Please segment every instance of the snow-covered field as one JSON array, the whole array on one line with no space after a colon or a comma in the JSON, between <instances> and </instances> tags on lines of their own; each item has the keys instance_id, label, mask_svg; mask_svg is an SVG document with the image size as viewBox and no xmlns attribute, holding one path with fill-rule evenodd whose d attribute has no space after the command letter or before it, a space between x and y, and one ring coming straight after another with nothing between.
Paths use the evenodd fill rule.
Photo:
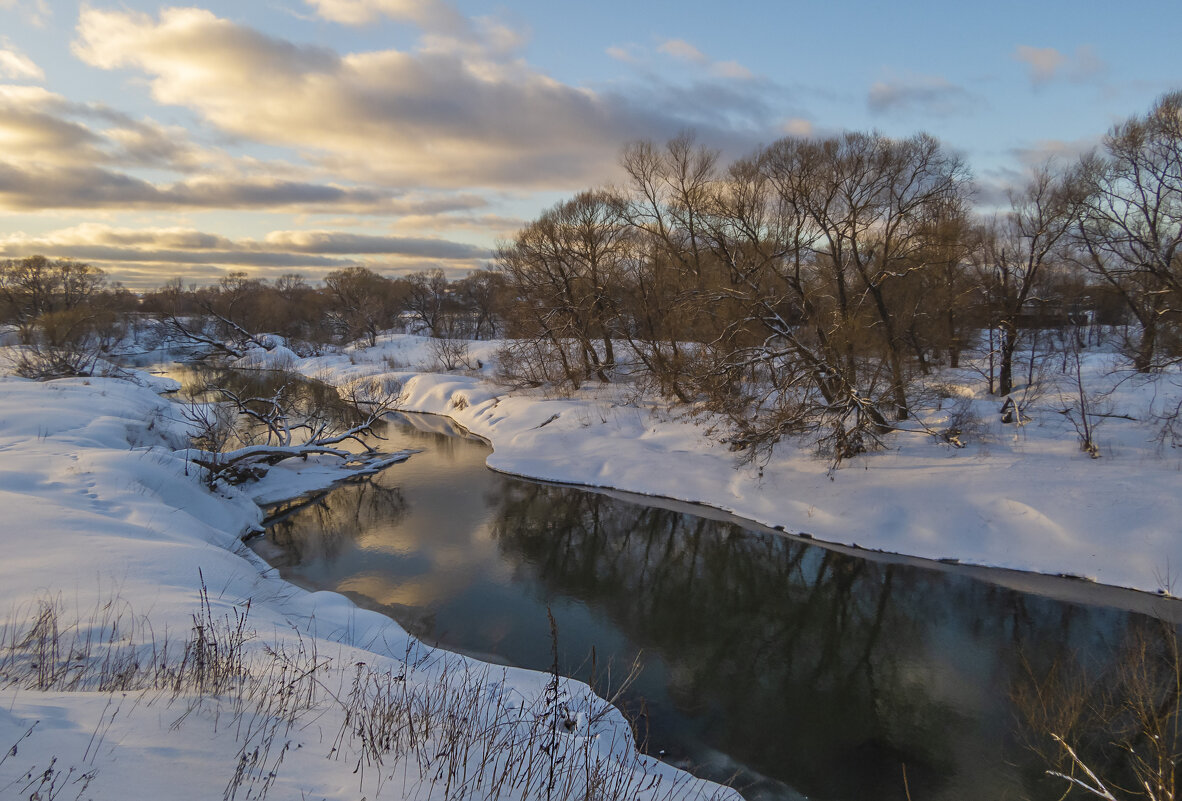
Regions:
<instances>
[{"instance_id":1,"label":"snow-covered field","mask_svg":"<svg viewBox=\"0 0 1182 801\"><path fill-rule=\"evenodd\" d=\"M986 394L983 377L968 369L941 375L944 399L925 413L931 431L947 426L950 413L961 413L964 448L956 448L925 430L892 435L887 449L848 461L835 472L805 444L782 443L766 465L737 465L735 455L705 437L702 426L637 398L629 387L588 387L568 398L502 389L490 381L498 343L470 343L471 362L481 369L440 373L429 339L389 334L376 347L292 362L303 373L339 384L362 376L387 375L404 382L403 409L447 415L493 444L490 467L522 476L604 487L703 503L791 532L806 532L823 541L921 557L1088 578L1103 583L1154 592L1177 592L1176 580L1182 568L1182 452L1154 442L1158 426L1148 419L1149 407L1182 393L1178 374L1145 378L1112 371L1116 357L1098 353L1085 355L1083 377L1089 394L1110 390L1098 403L1098 460L1081 451L1075 430L1061 410L1072 403L1074 389L1068 377L1055 372L1059 358L1047 362L1043 386L1022 425L1002 424L998 400Z\"/></svg>"},{"instance_id":2,"label":"snow-covered field","mask_svg":"<svg viewBox=\"0 0 1182 801\"><path fill-rule=\"evenodd\" d=\"M340 475L326 464L281 465L251 493L207 491L183 456L183 424L155 386L107 378L36 382L8 377L0 379L0 799L303 799L584 798L590 785L607 798L738 797L636 753L622 717L582 685L535 673L493 667L419 646L388 618L357 608L340 595L301 591L282 581L239 542L262 518L254 498L293 495Z\"/></svg>"}]
</instances>

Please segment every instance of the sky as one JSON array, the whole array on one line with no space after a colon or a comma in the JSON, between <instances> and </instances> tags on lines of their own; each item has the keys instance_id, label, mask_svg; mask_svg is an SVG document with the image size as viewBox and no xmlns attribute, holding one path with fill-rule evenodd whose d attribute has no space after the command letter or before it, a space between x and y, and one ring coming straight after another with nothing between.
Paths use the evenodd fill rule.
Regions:
<instances>
[{"instance_id":1,"label":"sky","mask_svg":"<svg viewBox=\"0 0 1182 801\"><path fill-rule=\"evenodd\" d=\"M1126 2L1118 15L1111 2L875 2L599 0L577 3L554 0L215 0L187 6L136 0L0 0L0 259L44 254L89 261L132 289L148 289L178 277L186 283L208 283L233 270L268 279L295 272L315 281L331 270L358 265L389 275L439 267L454 278L488 263L494 247L551 204L582 189L620 183L619 153L637 138L661 141L687 131L729 159L785 136L827 136L846 130L878 130L893 137L928 132L969 162L983 203L995 202L1032 167L1052 157L1068 161L1098 145L1112 124L1147 111L1157 96L1182 86L1176 34L1182 27L1182 3Z\"/></svg>"}]
</instances>

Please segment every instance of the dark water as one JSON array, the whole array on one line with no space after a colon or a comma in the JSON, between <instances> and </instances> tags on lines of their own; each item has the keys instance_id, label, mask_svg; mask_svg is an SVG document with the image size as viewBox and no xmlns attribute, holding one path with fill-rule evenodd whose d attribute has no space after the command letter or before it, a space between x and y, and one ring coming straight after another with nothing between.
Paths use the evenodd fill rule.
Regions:
<instances>
[{"instance_id":1,"label":"dark water","mask_svg":"<svg viewBox=\"0 0 1182 801\"><path fill-rule=\"evenodd\" d=\"M635 499L509 478L485 469L486 445L457 435L443 418L412 416L391 425L389 447L425 450L366 483L343 486L273 525L259 549L294 582L345 593L362 605L386 612L427 642L494 661L547 670L552 661L547 606L557 622L561 667L570 675L596 680L605 691L639 655L644 670L624 697L650 750L716 780L731 777L747 798L900 799L956 801L1060 797L1023 746L1010 693L1023 658L1037 669L1080 653L1100 668L1141 616L1120 606L1177 617L1179 604L1073 582L932 566L896 559L842 553L685 505L637 503Z\"/></svg>"}]
</instances>

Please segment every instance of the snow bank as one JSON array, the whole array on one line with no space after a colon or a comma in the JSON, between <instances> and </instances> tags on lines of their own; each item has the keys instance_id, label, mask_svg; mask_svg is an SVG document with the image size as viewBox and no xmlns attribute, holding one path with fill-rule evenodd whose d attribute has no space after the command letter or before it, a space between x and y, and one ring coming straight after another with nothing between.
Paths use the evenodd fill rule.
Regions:
<instances>
[{"instance_id":1,"label":"snow bank","mask_svg":"<svg viewBox=\"0 0 1182 801\"><path fill-rule=\"evenodd\" d=\"M985 394L980 375L967 370L941 375L943 400L923 414L934 431L946 425L954 409L967 425L964 448L955 448L924 430L892 435L889 450L858 457L834 472L805 445L783 442L765 465L738 465L735 456L706 437L702 427L613 387L586 389L566 399L498 389L489 379L497 343L472 343L484 370L440 375L423 338L389 335L372 347L295 362L297 370L337 383L372 373L404 382L403 409L447 415L493 444L489 467L522 476L608 488L702 503L763 523L834 543L915 556L1045 573L1079 575L1102 583L1155 592L1172 590L1182 562L1182 458L1176 450L1162 449L1154 442L1154 426L1144 421L1150 406L1167 388L1178 394L1178 375L1145 379L1112 374L1109 356L1090 354L1084 366L1088 389L1112 389L1107 402L1114 411L1142 419L1102 418L1097 437L1102 457L1096 460L1081 452L1074 429L1060 410L1071 402L1071 387L1047 389L1030 410L1031 420L1020 426L1001 423L998 400Z\"/></svg>"},{"instance_id":2,"label":"snow bank","mask_svg":"<svg viewBox=\"0 0 1182 801\"><path fill-rule=\"evenodd\" d=\"M303 592L282 581L239 541L260 522L260 509L246 493L210 494L178 451L184 443L174 408L149 387L107 377L39 382L0 377L0 541L0 797L208 799L229 796L279 799L442 798L463 788L468 798L507 798L537 792L550 759L560 764L558 789L576 795L589 779L619 790L618 798L737 798L737 794L695 780L635 751L624 720L581 685L530 672L489 666L421 647L387 617L357 608L339 594ZM313 462L279 466L253 493L273 499L324 484L334 473Z\"/></svg>"}]
</instances>

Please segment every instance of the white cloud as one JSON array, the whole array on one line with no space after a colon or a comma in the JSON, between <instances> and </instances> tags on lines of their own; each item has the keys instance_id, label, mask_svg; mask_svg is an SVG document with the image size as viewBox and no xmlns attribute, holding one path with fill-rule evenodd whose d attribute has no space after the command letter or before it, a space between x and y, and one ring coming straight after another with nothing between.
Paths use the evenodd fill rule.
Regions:
<instances>
[{"instance_id":1,"label":"white cloud","mask_svg":"<svg viewBox=\"0 0 1182 801\"><path fill-rule=\"evenodd\" d=\"M307 254L389 254L410 255L444 259L460 259L464 260L486 258L492 255L488 249L472 245L434 238L368 235L315 230L277 231L267 234L262 243L251 243L251 249L276 249L288 252Z\"/></svg>"},{"instance_id":2,"label":"white cloud","mask_svg":"<svg viewBox=\"0 0 1182 801\"><path fill-rule=\"evenodd\" d=\"M324 19L351 26L361 26L371 24L384 17L394 20L413 23L427 29L457 32L467 27L467 20L450 4L436 0L307 0L308 4Z\"/></svg>"},{"instance_id":3,"label":"white cloud","mask_svg":"<svg viewBox=\"0 0 1182 801\"><path fill-rule=\"evenodd\" d=\"M635 45L630 44L621 46L609 46L605 51L607 55L613 59L627 63L637 63L641 60L639 54L639 48Z\"/></svg>"},{"instance_id":4,"label":"white cloud","mask_svg":"<svg viewBox=\"0 0 1182 801\"><path fill-rule=\"evenodd\" d=\"M264 162L228 156L225 152L195 145L184 128L161 125L149 119L138 120L100 105L74 103L41 87L0 83L0 209L19 211L74 208L251 208L270 207L307 210L329 208L393 212L400 192L327 182L308 169L279 161ZM150 180L135 173L142 167L157 171ZM160 170L180 177L160 178Z\"/></svg>"},{"instance_id":5,"label":"white cloud","mask_svg":"<svg viewBox=\"0 0 1182 801\"><path fill-rule=\"evenodd\" d=\"M783 122L781 128L782 132L787 135L800 138L806 138L812 136L815 132L815 127L813 122L807 119L801 118L790 118Z\"/></svg>"},{"instance_id":6,"label":"white cloud","mask_svg":"<svg viewBox=\"0 0 1182 801\"><path fill-rule=\"evenodd\" d=\"M1027 65L1029 79L1035 87L1041 86L1053 80L1063 78L1075 82L1086 82L1100 75L1106 70L1107 66L1090 45L1082 45L1076 48L1074 55L1068 55L1052 47L1039 48L1025 45L1018 45L1012 53L1013 59Z\"/></svg>"},{"instance_id":7,"label":"white cloud","mask_svg":"<svg viewBox=\"0 0 1182 801\"><path fill-rule=\"evenodd\" d=\"M1056 161L1060 163L1071 163L1098 147L1102 140L1102 135L1094 135L1078 139L1070 140L1049 139L1041 140L1013 149L1012 153L1026 169L1041 167L1049 161Z\"/></svg>"},{"instance_id":8,"label":"white cloud","mask_svg":"<svg viewBox=\"0 0 1182 801\"><path fill-rule=\"evenodd\" d=\"M5 40L0 39L0 78L40 81L44 79L44 71L26 55L15 48Z\"/></svg>"},{"instance_id":9,"label":"white cloud","mask_svg":"<svg viewBox=\"0 0 1182 801\"><path fill-rule=\"evenodd\" d=\"M1037 85L1051 80L1066 60L1065 56L1054 48L1037 48L1020 44L1015 50L1013 54L1014 59L1027 64L1031 82Z\"/></svg>"},{"instance_id":10,"label":"white cloud","mask_svg":"<svg viewBox=\"0 0 1182 801\"><path fill-rule=\"evenodd\" d=\"M711 65L711 72L719 77L737 80L751 80L756 76L747 68L736 61L726 61L716 62Z\"/></svg>"},{"instance_id":11,"label":"white cloud","mask_svg":"<svg viewBox=\"0 0 1182 801\"><path fill-rule=\"evenodd\" d=\"M43 27L52 15L48 0L0 0L0 10L11 11L18 13L28 22L37 27Z\"/></svg>"},{"instance_id":12,"label":"white cloud","mask_svg":"<svg viewBox=\"0 0 1182 801\"><path fill-rule=\"evenodd\" d=\"M705 64L709 63L708 57L692 44L680 39L673 39L662 42L658 47L658 51L677 59L698 64Z\"/></svg>"},{"instance_id":13,"label":"white cloud","mask_svg":"<svg viewBox=\"0 0 1182 801\"><path fill-rule=\"evenodd\" d=\"M691 43L680 39L667 39L658 44L657 51L678 61L702 67L712 76L728 80L748 81L755 78L754 74L746 67L735 60L715 61Z\"/></svg>"}]
</instances>

